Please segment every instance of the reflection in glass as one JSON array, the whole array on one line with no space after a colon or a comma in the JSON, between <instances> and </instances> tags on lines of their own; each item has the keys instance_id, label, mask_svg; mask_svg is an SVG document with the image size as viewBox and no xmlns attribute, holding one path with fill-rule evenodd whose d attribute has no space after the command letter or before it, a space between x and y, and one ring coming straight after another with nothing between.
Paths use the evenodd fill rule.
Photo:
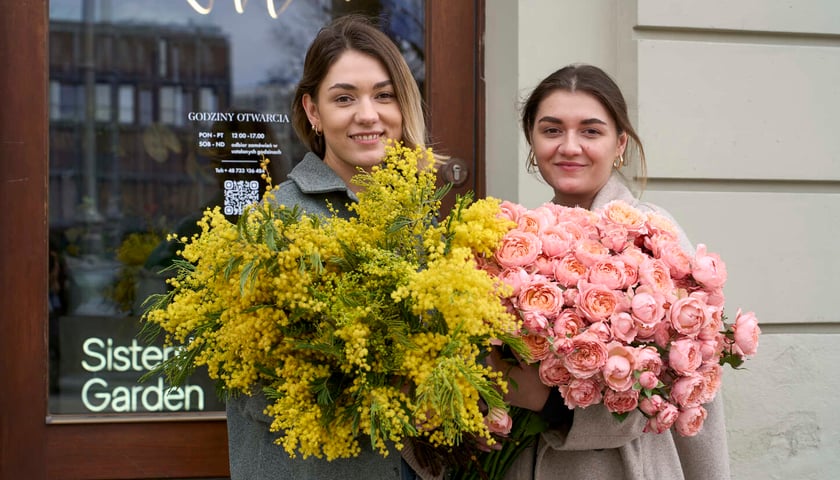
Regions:
<instances>
[{"instance_id":1,"label":"reflection in glass","mask_svg":"<svg viewBox=\"0 0 840 480\"><path fill-rule=\"evenodd\" d=\"M289 124L291 98L302 69L303 53L320 27L335 16L358 11L381 18L380 24L401 48L422 89L425 73L423 0L283 0L260 2L225 0L51 0L50 5L50 74L49 93L50 145L50 327L50 413L55 414L83 414L203 411L223 411L210 380L199 371L182 390L169 392L160 378L140 384L136 379L171 353L160 340L150 344L138 336L143 302L150 294L166 292L166 269L177 255L178 244L167 240L167 234L189 235L197 231L196 221L206 207L220 206L233 222L246 204L257 200L266 187L259 170L259 159L267 157L273 182L280 182L305 152Z\"/></svg>"}]
</instances>

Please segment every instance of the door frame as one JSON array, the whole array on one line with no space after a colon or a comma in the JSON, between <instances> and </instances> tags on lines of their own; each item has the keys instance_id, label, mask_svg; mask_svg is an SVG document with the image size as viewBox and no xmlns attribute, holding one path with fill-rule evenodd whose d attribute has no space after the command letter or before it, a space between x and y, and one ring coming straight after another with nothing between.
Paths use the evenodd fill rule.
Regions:
<instances>
[{"instance_id":1,"label":"door frame","mask_svg":"<svg viewBox=\"0 0 840 480\"><path fill-rule=\"evenodd\" d=\"M158 421L78 422L49 422L47 416L48 378L47 321L49 201L48 47L49 3L42 0L4 1L0 18L0 56L4 68L0 75L0 97L5 100L0 112L0 313L0 383L5 391L0 397L0 478L63 479L113 479L229 476L225 420L203 418L199 415L185 421L176 416ZM430 0L426 2L427 101L433 145L446 146L442 153L468 161L470 181L454 191L474 190L479 197L484 195L483 149L484 135L481 37L483 33L484 0L449 2Z\"/></svg>"}]
</instances>

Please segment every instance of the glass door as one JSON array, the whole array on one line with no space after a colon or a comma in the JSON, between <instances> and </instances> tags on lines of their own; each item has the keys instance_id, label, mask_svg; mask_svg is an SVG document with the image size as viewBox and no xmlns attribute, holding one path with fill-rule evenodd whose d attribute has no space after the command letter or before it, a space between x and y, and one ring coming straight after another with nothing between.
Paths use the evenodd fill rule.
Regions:
<instances>
[{"instance_id":1,"label":"glass door","mask_svg":"<svg viewBox=\"0 0 840 480\"><path fill-rule=\"evenodd\" d=\"M299 74L304 50L319 27L337 15L359 10L381 18L380 24L401 48L425 93L435 149L454 159L441 170L442 181L456 181L456 191L483 191L476 174L479 165L477 47L480 2L367 1L105 0L51 0L48 10L37 2L19 4L1 22L7 36L21 42L34 41L37 47L25 56L6 45L0 48L22 64L41 58L43 67L3 72L4 82L31 93L19 99L19 110L2 114L4 128L25 118L30 127L19 132L28 139L27 150L19 153L11 142L3 146L3 197L34 208L25 218L5 206L0 226L4 232L20 229L20 236L2 238L25 256L3 253L4 308L16 312L2 323L12 334L0 337L5 354L16 359L13 378L20 381L19 389L4 399L4 424L14 425L30 452L42 450L44 462L27 462L13 454L20 445L2 449L2 464L38 479L37 468L49 478L219 478L228 475L223 403L216 397L212 383L198 372L182 390L168 391L160 378L141 383L136 380L169 353L161 342L150 344L138 337L143 298L165 289L163 269L173 258L175 248L164 239L168 232L188 233L205 205L222 205L231 219L264 188L254 166L260 155L270 157L273 179L280 180L304 153L289 125L289 98ZM44 177L46 188L13 189L10 179ZM11 270L33 267L26 254L42 257L32 275L20 279ZM33 291L48 291L46 306L32 309ZM45 402L23 399L42 388L48 392ZM31 160L6 168L11 154ZM31 21L25 29L13 20L15 12Z\"/></svg>"}]
</instances>

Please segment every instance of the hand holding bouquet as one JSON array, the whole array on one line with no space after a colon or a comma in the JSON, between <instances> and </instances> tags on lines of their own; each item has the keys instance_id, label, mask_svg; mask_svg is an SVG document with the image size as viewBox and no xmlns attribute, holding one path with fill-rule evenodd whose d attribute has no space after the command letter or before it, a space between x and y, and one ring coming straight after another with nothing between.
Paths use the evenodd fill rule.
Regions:
<instances>
[{"instance_id":1,"label":"hand holding bouquet","mask_svg":"<svg viewBox=\"0 0 840 480\"><path fill-rule=\"evenodd\" d=\"M725 322L723 287L728 273L720 258L700 244L692 256L681 247L678 229L665 217L656 213L646 213L617 200L596 211L546 204L532 211L508 202L501 204L507 218L518 224L504 238L492 257L486 257L483 266L513 290L503 301L524 320L520 338L528 345L531 361L539 362L540 378L545 385L558 388L570 410L601 403L620 418L637 408L648 418L646 430L661 433L673 426L682 436L696 435L707 416L703 405L713 400L720 387L723 364L739 367L746 356L755 354L760 331L755 314L738 310L733 324Z\"/></svg>"}]
</instances>

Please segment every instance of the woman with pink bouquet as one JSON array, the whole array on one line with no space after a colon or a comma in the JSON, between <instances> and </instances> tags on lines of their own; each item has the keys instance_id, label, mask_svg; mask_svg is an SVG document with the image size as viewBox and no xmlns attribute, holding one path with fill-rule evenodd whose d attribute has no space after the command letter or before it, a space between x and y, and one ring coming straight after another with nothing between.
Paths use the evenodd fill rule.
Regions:
<instances>
[{"instance_id":1,"label":"woman with pink bouquet","mask_svg":"<svg viewBox=\"0 0 840 480\"><path fill-rule=\"evenodd\" d=\"M585 408L568 409L569 399L564 400L559 389L546 386L540 376L538 365L521 362L512 367L494 351L489 360L497 370L507 372L512 384L506 398L512 405L538 412L550 426L534 445L519 456L505 476L507 480L569 478L580 479L728 479L730 474L721 394L706 406L706 417L701 430L685 436L664 428L659 430L636 408L621 422L601 403L594 402ZM618 199L644 212L656 213L673 221L668 213L656 206L638 201L630 191L621 170L633 153L638 158L642 179L645 172L645 157L641 142L629 120L626 103L619 88L607 74L597 67L577 64L565 67L551 74L536 87L525 102L522 114L523 131L531 149L528 159L528 169L535 168L554 191L553 204L596 210ZM693 257L695 252L683 231L677 226L682 250Z\"/></svg>"}]
</instances>

